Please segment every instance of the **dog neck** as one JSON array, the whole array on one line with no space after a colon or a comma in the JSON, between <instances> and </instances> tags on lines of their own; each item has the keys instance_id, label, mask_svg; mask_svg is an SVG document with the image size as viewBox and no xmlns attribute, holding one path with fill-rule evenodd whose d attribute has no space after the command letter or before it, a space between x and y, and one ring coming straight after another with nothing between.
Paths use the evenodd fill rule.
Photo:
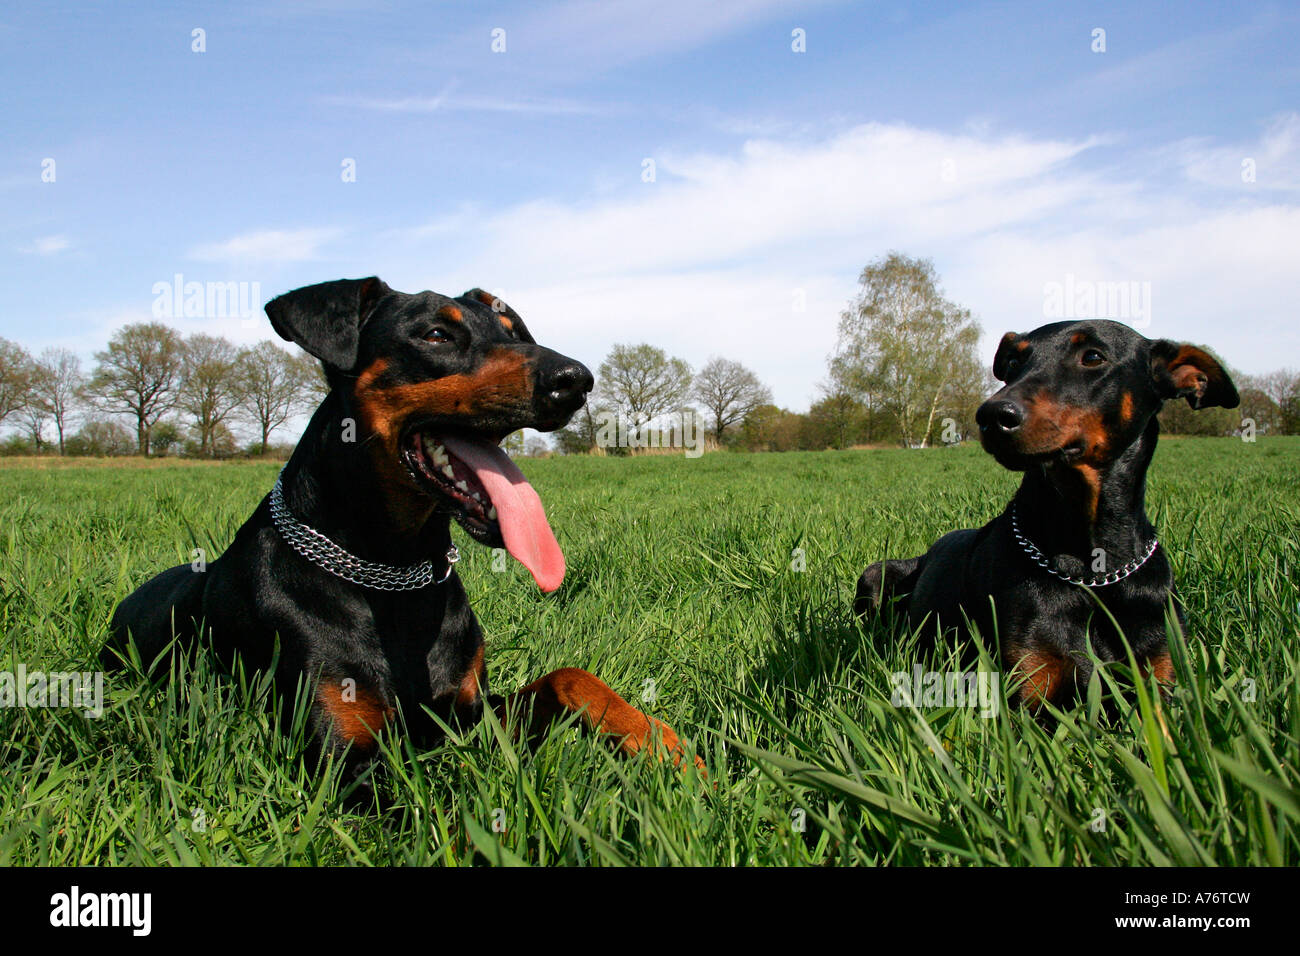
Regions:
<instances>
[{"instance_id":1,"label":"dog neck","mask_svg":"<svg viewBox=\"0 0 1300 956\"><path fill-rule=\"evenodd\" d=\"M435 513L432 502L405 509L394 508L393 489L385 487L365 439L353 427L345 429L345 420L351 418L336 388L320 404L286 465L283 477L284 497L289 510L299 520L358 557L391 565L404 565L432 558L439 565L451 544L449 516Z\"/></svg>"},{"instance_id":2,"label":"dog neck","mask_svg":"<svg viewBox=\"0 0 1300 956\"><path fill-rule=\"evenodd\" d=\"M1099 467L1061 463L1029 467L1014 499L1021 531L1047 555L1072 555L1090 567L1099 549L1104 553L1107 566L1119 566L1142 554L1156 532L1145 512L1145 476L1157 442L1159 427L1154 416L1143 433L1115 459Z\"/></svg>"}]
</instances>

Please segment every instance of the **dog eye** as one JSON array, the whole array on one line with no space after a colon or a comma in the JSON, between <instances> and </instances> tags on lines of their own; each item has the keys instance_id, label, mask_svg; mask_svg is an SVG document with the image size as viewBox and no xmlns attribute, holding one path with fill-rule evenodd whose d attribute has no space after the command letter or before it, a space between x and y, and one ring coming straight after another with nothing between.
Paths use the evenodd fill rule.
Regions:
<instances>
[{"instance_id":1,"label":"dog eye","mask_svg":"<svg viewBox=\"0 0 1300 956\"><path fill-rule=\"evenodd\" d=\"M1080 361L1083 366L1091 368L1099 366L1105 363L1106 359L1097 349L1088 349L1082 355Z\"/></svg>"},{"instance_id":2,"label":"dog eye","mask_svg":"<svg viewBox=\"0 0 1300 956\"><path fill-rule=\"evenodd\" d=\"M1022 364L1021 360L1018 358L1010 358L1006 364L1006 371L1008 375L1012 375L1019 370Z\"/></svg>"},{"instance_id":3,"label":"dog eye","mask_svg":"<svg viewBox=\"0 0 1300 956\"><path fill-rule=\"evenodd\" d=\"M425 340L437 344L451 341L451 337L442 329L434 329L425 335Z\"/></svg>"}]
</instances>

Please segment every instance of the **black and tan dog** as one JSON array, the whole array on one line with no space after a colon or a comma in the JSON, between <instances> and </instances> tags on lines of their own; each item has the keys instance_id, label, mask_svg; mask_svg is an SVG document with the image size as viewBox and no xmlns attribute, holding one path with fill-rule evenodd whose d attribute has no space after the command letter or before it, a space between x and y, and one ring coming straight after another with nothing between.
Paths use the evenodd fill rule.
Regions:
<instances>
[{"instance_id":1,"label":"black and tan dog","mask_svg":"<svg viewBox=\"0 0 1300 956\"><path fill-rule=\"evenodd\" d=\"M1142 670L1170 683L1174 677L1166 641L1165 610L1175 589L1171 569L1144 509L1145 477L1158 440L1157 414L1166 400L1184 397L1193 408L1238 406L1238 393L1219 362L1197 346L1148 339L1116 321L1050 323L1026 335L1006 334L996 354L993 373L1006 385L978 408L977 419L983 445L1005 468L1026 473L1007 510L981 529L949 532L921 557L880 562L869 566L858 581L855 613L872 616L889 597L899 597L911 625L928 638L951 627L965 632L968 618L986 636L998 635L1002 667L1021 675L1020 701L1035 707L1068 699L1091 676L1087 641L1101 661L1122 660L1126 655L1115 629L1097 605L1094 595L1116 619ZM1174 604L1181 624L1184 613L1175 596Z\"/></svg>"},{"instance_id":2,"label":"black and tan dog","mask_svg":"<svg viewBox=\"0 0 1300 956\"><path fill-rule=\"evenodd\" d=\"M449 522L454 518L476 542L506 549L529 570L543 592L557 589L565 573L564 559L536 493L498 445L507 434L525 427L546 431L562 427L583 404L594 380L584 365L536 344L517 313L477 288L456 299L430 292L404 295L373 278L322 283L282 295L265 306L274 329L322 361L330 388L271 492L237 533L228 550L199 574L186 565L160 573L124 600L115 612L102 662L117 665L130 639L147 665L179 634L184 647L205 627L220 658L239 656L251 667L267 669L279 640L276 680L287 709L303 676L313 684L310 724L316 754L346 754L354 772L375 754L378 730L400 710L410 732L429 744L441 737L425 709L445 720L474 721L487 703L501 715L531 712L530 733L540 733L557 714L580 711L586 724L630 754L658 741L677 760L681 748L673 730L633 708L594 675L573 668L552 672L507 699L488 695L483 636L456 573Z\"/></svg>"}]
</instances>

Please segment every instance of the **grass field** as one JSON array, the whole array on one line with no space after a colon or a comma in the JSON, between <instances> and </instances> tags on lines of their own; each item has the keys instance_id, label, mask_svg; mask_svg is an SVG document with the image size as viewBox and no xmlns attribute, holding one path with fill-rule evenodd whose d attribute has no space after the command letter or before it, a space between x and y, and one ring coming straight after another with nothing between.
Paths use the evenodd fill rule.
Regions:
<instances>
[{"instance_id":1,"label":"grass field","mask_svg":"<svg viewBox=\"0 0 1300 956\"><path fill-rule=\"evenodd\" d=\"M1117 666L1050 730L1008 706L991 719L970 708L891 705L890 673L912 669L907 636L880 625L863 634L848 614L854 580L869 560L919 553L945 530L984 523L1002 508L1017 480L976 449L525 461L568 558L569 574L560 592L543 597L518 564L494 573L489 552L468 542L460 570L486 634L493 689L508 690L559 666L585 667L689 738L710 767L709 780L649 760L621 758L568 724L531 752L514 748L487 722L433 752L413 752L398 734L388 734L384 787L399 807L386 813L349 814L336 802L337 778L309 775L262 709L263 682L225 679L203 666L163 689L110 678L107 711L98 721L68 709L0 709L0 864L300 863L767 864L1294 864L1300 861L1300 671L1300 438L1163 440L1150 476L1148 504L1172 563L1193 626L1174 646L1179 683L1160 733L1150 692ZM0 464L0 670L89 670L115 603L155 571L188 560L195 545L217 555L273 482L276 464ZM1108 718L1099 695L1119 689L1128 705Z\"/></svg>"}]
</instances>

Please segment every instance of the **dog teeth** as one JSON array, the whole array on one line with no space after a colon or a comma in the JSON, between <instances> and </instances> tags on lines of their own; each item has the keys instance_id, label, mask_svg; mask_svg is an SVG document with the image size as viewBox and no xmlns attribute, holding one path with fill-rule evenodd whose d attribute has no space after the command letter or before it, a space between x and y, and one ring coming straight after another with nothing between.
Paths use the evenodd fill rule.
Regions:
<instances>
[{"instance_id":1,"label":"dog teeth","mask_svg":"<svg viewBox=\"0 0 1300 956\"><path fill-rule=\"evenodd\" d=\"M442 466L441 470L444 475L450 479L454 479L454 472L450 464Z\"/></svg>"},{"instance_id":2,"label":"dog teeth","mask_svg":"<svg viewBox=\"0 0 1300 956\"><path fill-rule=\"evenodd\" d=\"M471 496L475 501L479 501L481 504L481 499L479 494L476 492L472 492Z\"/></svg>"},{"instance_id":3,"label":"dog teeth","mask_svg":"<svg viewBox=\"0 0 1300 956\"><path fill-rule=\"evenodd\" d=\"M463 492L468 493L469 491L469 487L465 481L456 481L456 487Z\"/></svg>"},{"instance_id":4,"label":"dog teeth","mask_svg":"<svg viewBox=\"0 0 1300 956\"><path fill-rule=\"evenodd\" d=\"M431 459L435 466L442 467L450 464L450 459L445 449L444 445L435 443L432 437L424 436L422 439L422 446L425 452Z\"/></svg>"},{"instance_id":5,"label":"dog teeth","mask_svg":"<svg viewBox=\"0 0 1300 956\"><path fill-rule=\"evenodd\" d=\"M490 520L496 521L497 517L497 511L494 505L488 509L487 516Z\"/></svg>"}]
</instances>

